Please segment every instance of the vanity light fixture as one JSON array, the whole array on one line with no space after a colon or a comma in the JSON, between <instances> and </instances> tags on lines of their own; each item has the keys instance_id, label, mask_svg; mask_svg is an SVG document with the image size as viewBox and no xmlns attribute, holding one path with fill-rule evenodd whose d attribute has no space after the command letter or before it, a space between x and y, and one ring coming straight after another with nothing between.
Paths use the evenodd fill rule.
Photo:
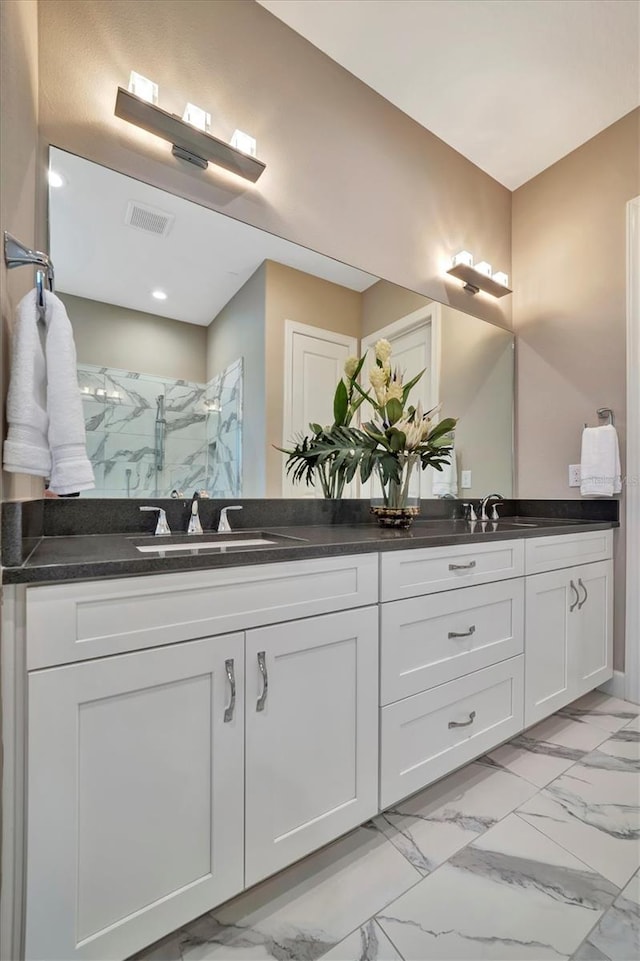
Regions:
<instances>
[{"instance_id":1,"label":"vanity light fixture","mask_svg":"<svg viewBox=\"0 0 640 961\"><path fill-rule=\"evenodd\" d=\"M152 296L157 300L163 301L167 299L168 295L163 290L157 289L152 292Z\"/></svg>"},{"instance_id":2,"label":"vanity light fixture","mask_svg":"<svg viewBox=\"0 0 640 961\"><path fill-rule=\"evenodd\" d=\"M206 133L209 133L211 122L211 115L201 108L191 103L187 103L182 119L186 123Z\"/></svg>"},{"instance_id":3,"label":"vanity light fixture","mask_svg":"<svg viewBox=\"0 0 640 961\"><path fill-rule=\"evenodd\" d=\"M118 87L115 108L115 115L171 143L173 155L205 171L211 162L252 182L256 182L263 172L266 166L263 162L185 121L178 116L163 110L152 102L123 87Z\"/></svg>"},{"instance_id":4,"label":"vanity light fixture","mask_svg":"<svg viewBox=\"0 0 640 961\"><path fill-rule=\"evenodd\" d=\"M474 265L472 255L467 251L461 251L452 257L452 264L447 273L465 282L463 287L468 293L475 294L482 290L497 298L504 296L512 292L508 285L508 274L499 271L492 274L492 268L488 262L484 261Z\"/></svg>"},{"instance_id":5,"label":"vanity light fixture","mask_svg":"<svg viewBox=\"0 0 640 961\"><path fill-rule=\"evenodd\" d=\"M153 81L134 71L131 71L130 76L128 90L130 92L139 98L151 104L157 104L158 100L158 85Z\"/></svg>"},{"instance_id":6,"label":"vanity light fixture","mask_svg":"<svg viewBox=\"0 0 640 961\"><path fill-rule=\"evenodd\" d=\"M61 174L49 168L47 177L49 185L54 188L58 188L64 186L65 181Z\"/></svg>"}]
</instances>

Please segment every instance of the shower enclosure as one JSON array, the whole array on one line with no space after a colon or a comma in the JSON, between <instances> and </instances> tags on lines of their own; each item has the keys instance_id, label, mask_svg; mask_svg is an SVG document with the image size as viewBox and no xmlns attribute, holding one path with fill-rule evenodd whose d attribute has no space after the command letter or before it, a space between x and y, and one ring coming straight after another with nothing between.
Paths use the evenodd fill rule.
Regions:
<instances>
[{"instance_id":1,"label":"shower enclosure","mask_svg":"<svg viewBox=\"0 0 640 961\"><path fill-rule=\"evenodd\" d=\"M173 489L190 494L195 490L206 490L211 497L236 497L242 494L242 402L243 366L240 358L205 384L174 380L144 373L78 364L78 379L82 395L87 435L87 450L94 469L97 488L82 495L97 497L168 497Z\"/></svg>"}]
</instances>

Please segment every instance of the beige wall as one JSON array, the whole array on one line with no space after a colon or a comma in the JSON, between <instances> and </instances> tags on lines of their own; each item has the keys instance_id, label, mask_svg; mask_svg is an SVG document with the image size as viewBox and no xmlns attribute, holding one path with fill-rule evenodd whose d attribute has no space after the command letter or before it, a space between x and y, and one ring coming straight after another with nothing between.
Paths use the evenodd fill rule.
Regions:
<instances>
[{"instance_id":1,"label":"beige wall","mask_svg":"<svg viewBox=\"0 0 640 961\"><path fill-rule=\"evenodd\" d=\"M441 340L440 393L443 415L460 418L456 430L456 447L458 470L472 470L472 487L458 490L461 499L481 497L491 492L499 493L504 497L511 497L513 492L512 461L513 433L513 391L514 363L512 334L450 308L443 307L441 311Z\"/></svg>"},{"instance_id":2,"label":"beige wall","mask_svg":"<svg viewBox=\"0 0 640 961\"><path fill-rule=\"evenodd\" d=\"M455 280L445 285L443 269L452 252L464 247L510 272L511 193L365 85L251 0L164 0L160 3L128 0L57 0L39 4L41 35L47 39L40 46L41 129L43 149L49 142L221 211L405 286L503 324L510 324L510 299L471 298ZM211 109L213 134L228 139L237 126L257 136L259 155L268 168L254 187L212 167L204 174L173 158L167 144L113 116L116 86L126 84L132 68L158 81L162 108L181 114L188 99Z\"/></svg>"},{"instance_id":3,"label":"beige wall","mask_svg":"<svg viewBox=\"0 0 640 961\"><path fill-rule=\"evenodd\" d=\"M207 328L109 304L60 293L73 327L78 363L104 366L202 383L206 381L206 362Z\"/></svg>"},{"instance_id":4,"label":"beige wall","mask_svg":"<svg viewBox=\"0 0 640 961\"><path fill-rule=\"evenodd\" d=\"M626 202L640 193L640 110L635 110L517 190L513 197L513 305L517 343L517 468L519 497L579 498L579 489L568 488L568 464L579 462L582 423L597 424L595 409L606 405L615 411L624 469L626 426L625 420ZM624 653L624 532L621 528L616 539L615 666L621 668Z\"/></svg>"},{"instance_id":5,"label":"beige wall","mask_svg":"<svg viewBox=\"0 0 640 961\"><path fill-rule=\"evenodd\" d=\"M2 97L0 116L0 234L6 229L27 245L36 246L35 204L38 106L38 29L36 0L4 0L0 5L0 86ZM4 404L8 380L11 329L16 305L23 295L34 285L34 271L27 267L7 271L3 257L0 266L1 294L0 307L2 319L0 371L3 383L0 393L0 421L4 423ZM39 478L3 473L1 494L2 498L41 496L43 486Z\"/></svg>"},{"instance_id":6,"label":"beige wall","mask_svg":"<svg viewBox=\"0 0 640 961\"><path fill-rule=\"evenodd\" d=\"M362 293L362 337L364 338L428 304L429 299L412 291L398 286L387 281L381 280L369 287Z\"/></svg>"},{"instance_id":7,"label":"beige wall","mask_svg":"<svg viewBox=\"0 0 640 961\"><path fill-rule=\"evenodd\" d=\"M266 428L267 496L274 497L281 496L283 455L273 445L281 445L289 438L283 438L284 370L285 321L290 320L359 338L361 329L362 294L357 292L272 261L266 261Z\"/></svg>"},{"instance_id":8,"label":"beige wall","mask_svg":"<svg viewBox=\"0 0 640 961\"><path fill-rule=\"evenodd\" d=\"M265 265L263 264L233 297L207 328L206 359L206 379L210 380L241 356L243 360L242 469L242 497L260 497L265 495L265 422Z\"/></svg>"}]
</instances>

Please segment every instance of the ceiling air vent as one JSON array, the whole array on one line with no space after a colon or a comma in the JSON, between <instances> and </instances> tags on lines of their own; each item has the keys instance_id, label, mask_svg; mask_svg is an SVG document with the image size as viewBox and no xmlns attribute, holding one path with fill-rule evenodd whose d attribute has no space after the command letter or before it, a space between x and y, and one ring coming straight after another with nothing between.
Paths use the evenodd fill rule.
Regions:
<instances>
[{"instance_id":1,"label":"ceiling air vent","mask_svg":"<svg viewBox=\"0 0 640 961\"><path fill-rule=\"evenodd\" d=\"M157 208L152 207L137 201L129 201L124 222L134 228L160 236L167 236L175 220L175 216Z\"/></svg>"}]
</instances>

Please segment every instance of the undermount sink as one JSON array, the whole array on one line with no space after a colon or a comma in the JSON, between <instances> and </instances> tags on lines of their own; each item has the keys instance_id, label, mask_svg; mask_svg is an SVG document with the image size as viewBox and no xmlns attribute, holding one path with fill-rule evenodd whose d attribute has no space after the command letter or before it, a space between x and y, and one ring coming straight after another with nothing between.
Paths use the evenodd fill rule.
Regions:
<instances>
[{"instance_id":1,"label":"undermount sink","mask_svg":"<svg viewBox=\"0 0 640 961\"><path fill-rule=\"evenodd\" d=\"M295 537L260 531L242 531L221 533L213 532L194 535L184 534L176 534L164 536L149 536L130 539L138 552L151 553L215 551L223 552L235 550L260 549L297 542L302 543L304 539Z\"/></svg>"}]
</instances>

